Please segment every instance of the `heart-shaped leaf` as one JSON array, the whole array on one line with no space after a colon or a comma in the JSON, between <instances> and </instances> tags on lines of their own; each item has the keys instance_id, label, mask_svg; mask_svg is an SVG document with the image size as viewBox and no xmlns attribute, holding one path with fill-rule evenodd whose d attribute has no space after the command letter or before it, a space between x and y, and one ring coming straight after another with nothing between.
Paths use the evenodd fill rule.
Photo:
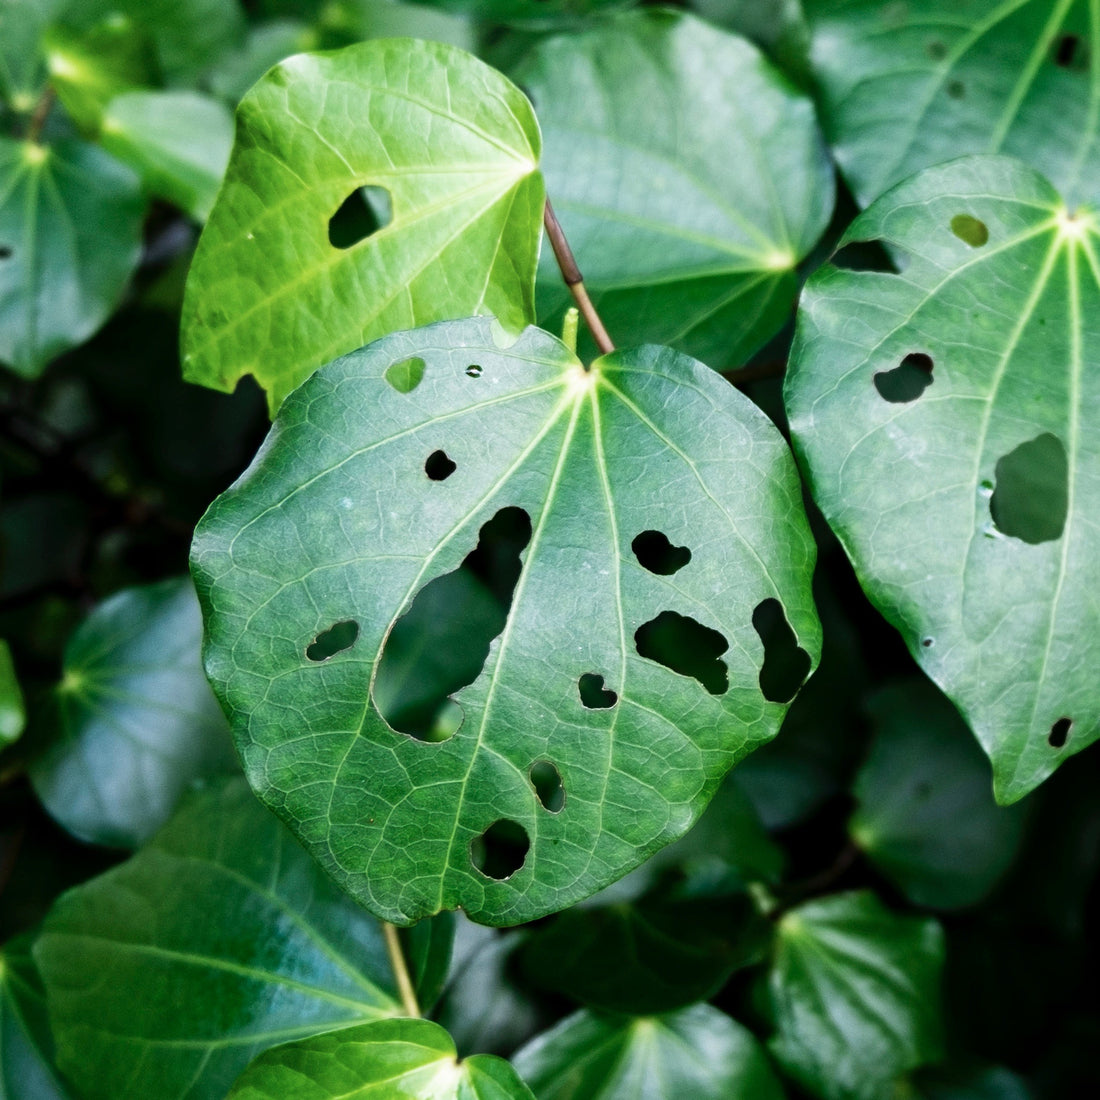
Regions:
<instances>
[{"instance_id":1,"label":"heart-shaped leaf","mask_svg":"<svg viewBox=\"0 0 1100 1100\"><path fill-rule=\"evenodd\" d=\"M839 894L805 904L783 916L777 924L777 945L768 987L777 1032L770 1048L785 1069L815 1095L828 1100L879 1100L892 1094L891 1084L904 1073L941 1056L940 983L945 951L943 931L936 920L890 913L871 892Z\"/></svg>"},{"instance_id":2,"label":"heart-shaped leaf","mask_svg":"<svg viewBox=\"0 0 1100 1100\"><path fill-rule=\"evenodd\" d=\"M1045 173L1071 204L1100 199L1100 121L1094 108L1100 76L1100 52L1094 47L1100 30L1100 12L1081 0L967 0L915 0L905 3L884 3L880 0L803 0L812 28L812 63L821 97L823 122L839 164L858 198L866 205L888 187L923 168L967 154L1007 154L1020 157Z\"/></svg>"},{"instance_id":3,"label":"heart-shaped leaf","mask_svg":"<svg viewBox=\"0 0 1100 1100\"><path fill-rule=\"evenodd\" d=\"M807 284L786 392L792 432L809 472L814 498L840 537L870 598L902 633L915 657L958 707L992 759L997 798L1009 803L1036 787L1064 758L1100 737L1100 705L1092 669L1100 637L1100 541L1093 518L1100 510L1100 390L1097 386L1100 347L1088 319L1100 306L1100 274L1093 214L1072 212L1036 172L1007 158L973 158L922 173L884 196L853 224L844 240L880 239L909 258L902 275L823 269Z\"/></svg>"},{"instance_id":4,"label":"heart-shaped leaf","mask_svg":"<svg viewBox=\"0 0 1100 1100\"><path fill-rule=\"evenodd\" d=\"M608 330L632 339L672 345L718 368L741 364L788 320L797 289L794 269L825 229L833 206L833 172L808 98L796 90L750 43L687 15L647 11L606 21L595 30L545 41L516 76L536 102L545 142L544 169L554 206ZM570 299L548 253L539 274L539 316L557 318Z\"/></svg>"},{"instance_id":5,"label":"heart-shaped leaf","mask_svg":"<svg viewBox=\"0 0 1100 1100\"><path fill-rule=\"evenodd\" d=\"M530 105L520 91L494 70L451 45L404 39L369 41L335 53L294 56L274 68L246 95L238 110L236 140L225 181L202 237L189 276L182 323L185 378L227 391L250 372L266 390L271 410L315 368L390 331L477 313L491 313L515 333L533 318L533 285L542 225L543 185L537 166L541 140ZM338 215L359 204L364 187L374 190L378 225L342 235Z\"/></svg>"},{"instance_id":6,"label":"heart-shaped leaf","mask_svg":"<svg viewBox=\"0 0 1100 1100\"><path fill-rule=\"evenodd\" d=\"M476 1055L458 1062L454 1041L440 1025L421 1019L381 1020L285 1044L264 1053L251 1064L230 1090L227 1100L396 1100L408 1097L435 1100L534 1100L534 1096L507 1061L492 1055Z\"/></svg>"},{"instance_id":7,"label":"heart-shaped leaf","mask_svg":"<svg viewBox=\"0 0 1100 1100\"><path fill-rule=\"evenodd\" d=\"M231 720L250 782L348 891L379 916L402 924L459 904L475 919L501 925L529 920L596 892L687 830L732 764L773 734L820 646L809 585L814 554L789 453L769 420L708 368L669 349L645 348L607 355L587 372L559 340L532 328L506 351L496 345L489 319L472 319L390 336L319 371L287 406L251 470L212 506L197 531L191 559L207 621L206 668ZM451 636L473 666L437 697L435 721L386 722L375 690L389 636L405 631L469 575L481 573L499 595L499 608L487 629ZM691 558L670 576L651 551L657 533ZM795 675L779 683L767 672L798 652Z\"/></svg>"},{"instance_id":8,"label":"heart-shaped leaf","mask_svg":"<svg viewBox=\"0 0 1100 1100\"><path fill-rule=\"evenodd\" d=\"M36 377L55 356L89 337L115 309L139 257L144 204L137 178L129 169L98 148L81 141L66 140L49 147L0 137L0 361L26 377Z\"/></svg>"},{"instance_id":9,"label":"heart-shaped leaf","mask_svg":"<svg viewBox=\"0 0 1100 1100\"><path fill-rule=\"evenodd\" d=\"M342 895L239 779L210 788L193 797L153 842L128 862L62 896L49 915L33 952L45 982L59 1065L88 1100L219 1100L252 1057L274 1044L338 1026L400 1014L380 926Z\"/></svg>"},{"instance_id":10,"label":"heart-shaped leaf","mask_svg":"<svg viewBox=\"0 0 1100 1100\"><path fill-rule=\"evenodd\" d=\"M755 1100L782 1100L784 1093L763 1051L751 1033L712 1005L700 1004L669 1015L641 1018L606 1016L582 1009L520 1050L512 1061L540 1100L572 1100L589 1097L616 1100L666 1100L675 1096L697 1100L731 1100L734 1096Z\"/></svg>"}]
</instances>

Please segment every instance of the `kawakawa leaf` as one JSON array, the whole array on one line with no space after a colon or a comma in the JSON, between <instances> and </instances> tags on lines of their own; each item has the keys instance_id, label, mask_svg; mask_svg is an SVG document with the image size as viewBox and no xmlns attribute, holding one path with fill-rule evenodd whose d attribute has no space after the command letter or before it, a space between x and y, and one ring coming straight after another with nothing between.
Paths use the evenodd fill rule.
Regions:
<instances>
[{"instance_id":1,"label":"kawakawa leaf","mask_svg":"<svg viewBox=\"0 0 1100 1100\"><path fill-rule=\"evenodd\" d=\"M534 276L542 224L543 184L537 166L541 140L529 102L505 77L454 46L408 39L373 40L327 54L297 55L276 66L246 95L238 109L236 138L225 180L196 252L184 301L182 340L185 378L228 392L249 372L267 391L271 410L317 367L390 331L480 313L492 313L513 333L533 319ZM390 220L371 233L340 237L333 217L348 204L360 203L364 186L385 194Z\"/></svg>"},{"instance_id":2,"label":"kawakawa leaf","mask_svg":"<svg viewBox=\"0 0 1100 1100\"><path fill-rule=\"evenodd\" d=\"M730 766L773 734L820 646L809 586L814 554L789 453L771 423L708 368L669 349L646 347L597 359L589 374L559 340L530 328L507 350L494 343L492 321L478 318L392 335L325 368L289 400L252 468L208 510L196 533L191 562L207 621L206 672L228 712L250 783L347 890L383 919L404 923L456 905L487 924L519 923L568 905L610 883L690 827ZM373 691L387 640L424 614L417 604L446 607L434 594L496 557L488 576L502 596L498 621L453 642L478 656L467 676L447 685L437 720L387 725ZM793 675L761 673L800 648Z\"/></svg>"},{"instance_id":3,"label":"kawakawa leaf","mask_svg":"<svg viewBox=\"0 0 1100 1100\"><path fill-rule=\"evenodd\" d=\"M992 759L997 800L1010 803L1036 786L1066 758L1100 736L1100 704L1092 668L1100 652L1100 539L1094 518L1100 509L1100 340L1090 319L1100 308L1100 267L1095 216L1087 209L1070 211L1049 184L1028 167L1007 158L973 158L926 171L885 195L851 226L844 241L878 239L909 259L901 275L824 268L807 284L785 393L795 445L808 470L814 498L839 536L869 596L902 634L917 660L955 703Z\"/></svg>"},{"instance_id":4,"label":"kawakawa leaf","mask_svg":"<svg viewBox=\"0 0 1100 1100\"><path fill-rule=\"evenodd\" d=\"M381 1020L316 1036L280 1046L261 1054L235 1083L226 1100L413 1100L534 1100L534 1096L507 1061L492 1055L480 1054L458 1061L454 1041L440 1025L424 1019Z\"/></svg>"},{"instance_id":5,"label":"kawakawa leaf","mask_svg":"<svg viewBox=\"0 0 1100 1100\"><path fill-rule=\"evenodd\" d=\"M1095 107L1100 90L1100 9L1086 0L914 0L890 4L879 0L803 0L812 29L811 61L820 93L823 123L842 171L863 205L915 171L970 153L1016 155L1044 172L1071 204L1100 199L1100 120Z\"/></svg>"},{"instance_id":6,"label":"kawakawa leaf","mask_svg":"<svg viewBox=\"0 0 1100 1100\"><path fill-rule=\"evenodd\" d=\"M824 231L834 205L833 171L810 102L747 41L686 15L650 10L603 21L595 30L544 41L516 76L536 103L545 142L543 166L556 213L581 263L587 285L611 334L629 334L631 340L670 344L719 368L741 364L788 320L797 290L795 267ZM571 302L547 249L539 277L539 316L556 318Z\"/></svg>"}]
</instances>

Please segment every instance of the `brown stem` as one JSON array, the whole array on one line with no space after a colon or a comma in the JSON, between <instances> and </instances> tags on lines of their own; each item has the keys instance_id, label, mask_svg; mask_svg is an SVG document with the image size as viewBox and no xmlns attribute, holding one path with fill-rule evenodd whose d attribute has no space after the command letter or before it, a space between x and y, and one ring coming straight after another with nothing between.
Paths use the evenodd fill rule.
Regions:
<instances>
[{"instance_id":1,"label":"brown stem","mask_svg":"<svg viewBox=\"0 0 1100 1100\"><path fill-rule=\"evenodd\" d=\"M43 92L35 107L27 129L27 140L33 142L38 141L56 99L56 92L52 85L48 85Z\"/></svg>"},{"instance_id":2,"label":"brown stem","mask_svg":"<svg viewBox=\"0 0 1100 1100\"><path fill-rule=\"evenodd\" d=\"M548 198L544 210L544 225L562 276L571 293L600 352L604 354L614 351L614 345L584 286L583 279L575 258Z\"/></svg>"}]
</instances>

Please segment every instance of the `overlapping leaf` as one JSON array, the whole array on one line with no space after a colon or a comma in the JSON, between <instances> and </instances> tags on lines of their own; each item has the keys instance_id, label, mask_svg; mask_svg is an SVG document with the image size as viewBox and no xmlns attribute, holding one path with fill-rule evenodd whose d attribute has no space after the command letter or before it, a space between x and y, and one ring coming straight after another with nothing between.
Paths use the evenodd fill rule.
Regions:
<instances>
[{"instance_id":1,"label":"overlapping leaf","mask_svg":"<svg viewBox=\"0 0 1100 1100\"><path fill-rule=\"evenodd\" d=\"M1100 275L1095 218L1088 211L1072 212L1036 172L1007 158L974 158L923 173L884 196L851 226L846 240L880 239L909 259L902 275L824 269L811 280L804 296L786 391L791 428L809 474L814 497L843 543L869 596L902 633L916 658L959 708L992 760L998 800L1014 801L1036 786L1066 757L1100 737L1100 706L1092 670L1100 637L1100 547L1094 518L1100 509L1100 388L1097 383L1100 348L1093 318L1100 305Z\"/></svg>"},{"instance_id":2,"label":"overlapping leaf","mask_svg":"<svg viewBox=\"0 0 1100 1100\"><path fill-rule=\"evenodd\" d=\"M477 920L507 925L560 909L610 883L690 827L730 765L775 733L799 679L776 686L764 669L800 648L799 678L806 675L820 644L808 583L814 555L789 454L769 421L708 368L668 349L647 348L605 356L587 373L561 342L532 328L506 351L496 345L488 319L473 319L391 336L320 371L290 401L251 470L211 507L197 533L191 558L207 622L206 667L230 717L250 781L343 886L379 916L402 923L459 904ZM418 602L489 554L494 537L512 588L510 614L501 610L492 634L460 642L488 663L475 681L449 684L448 721L397 732L380 715L374 688L387 637Z\"/></svg>"},{"instance_id":3,"label":"overlapping leaf","mask_svg":"<svg viewBox=\"0 0 1100 1100\"><path fill-rule=\"evenodd\" d=\"M1100 116L1095 108L1100 94L1100 10L1088 0L918 0L892 4L874 0L804 0L812 28L812 63L821 93L822 119L836 156L857 197L866 205L890 186L920 169L964 155L1001 153L1021 157L1043 172L1072 204L1100 200Z\"/></svg>"},{"instance_id":4,"label":"overlapping leaf","mask_svg":"<svg viewBox=\"0 0 1100 1100\"><path fill-rule=\"evenodd\" d=\"M604 321L615 338L670 344L718 368L739 365L788 319L796 291L795 266L819 238L833 209L833 175L810 103L748 42L688 16L646 12L618 17L587 33L544 42L516 77L534 98L544 136L547 188ZM558 316L569 298L548 254L539 275L540 316Z\"/></svg>"},{"instance_id":5,"label":"overlapping leaf","mask_svg":"<svg viewBox=\"0 0 1100 1100\"><path fill-rule=\"evenodd\" d=\"M541 232L543 185L537 170L540 135L528 101L503 76L450 45L401 39L371 41L329 54L295 56L270 71L242 101L227 178L195 255L185 298L183 324L184 373L187 379L227 391L250 372L267 391L271 410L316 367L387 332L445 319L491 312L513 332L532 319L534 271ZM329 223L346 202L367 186L385 190L392 218L371 236L334 243Z\"/></svg>"}]
</instances>

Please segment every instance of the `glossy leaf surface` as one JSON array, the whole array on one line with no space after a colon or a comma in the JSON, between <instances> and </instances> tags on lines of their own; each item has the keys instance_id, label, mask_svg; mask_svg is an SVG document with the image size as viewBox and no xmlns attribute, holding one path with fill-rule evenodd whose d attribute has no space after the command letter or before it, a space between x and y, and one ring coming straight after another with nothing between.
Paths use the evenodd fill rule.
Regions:
<instances>
[{"instance_id":1,"label":"glossy leaf surface","mask_svg":"<svg viewBox=\"0 0 1100 1100\"><path fill-rule=\"evenodd\" d=\"M803 299L785 396L796 447L805 463L815 500L842 541L870 598L902 634L918 661L958 707L992 759L997 798L1008 803L1031 791L1067 757L1100 737L1100 706L1091 669L1100 632L1100 544L1092 517L1100 510L1099 385L1100 342L1091 318L1100 307L1100 271L1093 214L1072 217L1048 183L1017 161L976 157L923 173L886 195L855 222L844 240L880 239L909 258L902 275L825 268L810 280Z\"/></svg>"},{"instance_id":2,"label":"glossy leaf surface","mask_svg":"<svg viewBox=\"0 0 1100 1100\"><path fill-rule=\"evenodd\" d=\"M831 1100L880 1100L891 1095L895 1080L906 1072L940 1056L940 978L944 960L944 935L936 920L893 914L869 892L836 894L798 907L779 920L777 944L768 986L776 1031L770 1048L785 1070L816 1095Z\"/></svg>"},{"instance_id":3,"label":"glossy leaf surface","mask_svg":"<svg viewBox=\"0 0 1100 1100\"><path fill-rule=\"evenodd\" d=\"M513 332L533 318L533 281L541 231L543 187L537 164L541 142L533 113L523 94L498 73L453 46L405 39L371 41L329 54L300 55L280 63L249 92L238 109L236 140L225 183L202 238L190 273L183 317L184 372L187 379L227 391L250 372L267 391L271 410L315 368L386 333L444 319L491 312ZM329 224L348 198L367 185L387 192L392 219L362 240L332 243Z\"/></svg>"},{"instance_id":4,"label":"glossy leaf surface","mask_svg":"<svg viewBox=\"0 0 1100 1100\"><path fill-rule=\"evenodd\" d=\"M848 824L852 837L873 862L917 905L950 908L974 904L986 896L1010 865L1018 849L1023 823L1022 806L998 807L991 796L989 765L950 703L926 681L913 681L882 689L868 703L877 732L868 757L858 775L853 790L859 806Z\"/></svg>"},{"instance_id":5,"label":"glossy leaf surface","mask_svg":"<svg viewBox=\"0 0 1100 1100\"><path fill-rule=\"evenodd\" d=\"M490 1055L476 1055L458 1063L453 1040L440 1025L421 1019L382 1020L286 1044L264 1053L252 1063L230 1091L227 1100L402 1100L407 1097L435 1100L534 1100L533 1095L506 1060Z\"/></svg>"},{"instance_id":6,"label":"glossy leaf surface","mask_svg":"<svg viewBox=\"0 0 1100 1100\"><path fill-rule=\"evenodd\" d=\"M0 639L0 745L10 744L19 738L23 731L26 720L26 713L23 695L15 670L9 645L5 639Z\"/></svg>"},{"instance_id":7,"label":"glossy leaf surface","mask_svg":"<svg viewBox=\"0 0 1100 1100\"><path fill-rule=\"evenodd\" d=\"M814 555L789 454L770 422L712 371L668 349L636 348L597 360L590 374L555 338L531 328L506 351L496 345L489 320L474 319L393 335L318 372L289 403L252 468L208 512L196 534L191 558L207 623L206 669L230 717L250 782L342 885L380 917L402 923L460 904L476 920L507 925L557 910L607 885L691 826L730 765L775 733L787 705L764 698L760 678L767 656L753 619L762 602L782 608L808 662L820 647L808 584ZM478 642L482 673L450 685L450 728L398 733L379 714L375 677L390 628L437 590L491 551L504 545L510 608ZM656 572L644 534L689 551L690 560L670 576ZM455 469L439 476L439 454Z\"/></svg>"},{"instance_id":8,"label":"glossy leaf surface","mask_svg":"<svg viewBox=\"0 0 1100 1100\"><path fill-rule=\"evenodd\" d=\"M748 42L688 16L646 12L622 16L585 33L544 42L516 77L533 97L544 134L547 188L598 309L614 339L670 344L718 368L740 365L787 321L796 292L795 265L817 241L833 209L833 173L815 120L813 106ZM559 316L570 299L546 249L539 277L540 316Z\"/></svg>"},{"instance_id":9,"label":"glossy leaf surface","mask_svg":"<svg viewBox=\"0 0 1100 1100\"><path fill-rule=\"evenodd\" d=\"M37 377L51 359L90 336L115 308L138 260L144 205L136 175L97 147L73 139L49 147L0 137L0 361L25 377Z\"/></svg>"},{"instance_id":10,"label":"glossy leaf surface","mask_svg":"<svg viewBox=\"0 0 1100 1100\"><path fill-rule=\"evenodd\" d=\"M262 808L239 779L195 795L153 842L128 862L63 896L49 915L34 952L46 986L59 1064L89 1100L163 1099L219 1100L252 1057L274 1044L339 1026L398 1014L382 933L376 922L341 895L276 820Z\"/></svg>"},{"instance_id":11,"label":"glossy leaf surface","mask_svg":"<svg viewBox=\"0 0 1100 1100\"><path fill-rule=\"evenodd\" d=\"M1100 93L1100 11L1087 0L918 0L893 5L876 0L803 0L812 28L812 64L821 94L823 122L843 172L864 206L895 183L921 169L967 154L1006 154L1022 158L1047 175L1071 205L1100 200L1097 98Z\"/></svg>"},{"instance_id":12,"label":"glossy leaf surface","mask_svg":"<svg viewBox=\"0 0 1100 1100\"><path fill-rule=\"evenodd\" d=\"M539 1100L667 1100L671 1097L690 1097L694 1100L730 1100L733 1096L758 1100L781 1100L784 1094L760 1046L750 1032L713 1006L702 1003L669 1015L645 1018L606 1016L582 1009L520 1050L512 1061Z\"/></svg>"},{"instance_id":13,"label":"glossy leaf surface","mask_svg":"<svg viewBox=\"0 0 1100 1100\"><path fill-rule=\"evenodd\" d=\"M66 648L63 678L53 694L59 725L56 742L31 766L32 783L47 809L67 830L82 839L102 844L136 848L166 823L181 795L194 780L237 769L226 722L203 674L200 658L202 623L191 582L185 578L122 591L100 604L74 634Z\"/></svg>"}]
</instances>

